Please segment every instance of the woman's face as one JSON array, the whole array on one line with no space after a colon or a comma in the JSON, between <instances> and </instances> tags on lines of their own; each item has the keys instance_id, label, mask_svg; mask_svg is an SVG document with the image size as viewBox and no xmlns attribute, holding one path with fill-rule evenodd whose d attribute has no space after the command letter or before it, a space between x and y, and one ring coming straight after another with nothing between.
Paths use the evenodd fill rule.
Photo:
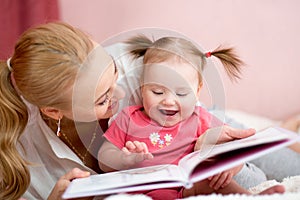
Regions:
<instances>
[{"instance_id":1,"label":"woman's face","mask_svg":"<svg viewBox=\"0 0 300 200\"><path fill-rule=\"evenodd\" d=\"M124 97L124 93L120 87L116 83L118 78L118 74L117 67L112 59L102 48L98 47L96 49L83 65L82 69L78 74L77 78L74 84L72 93L72 112L64 113L65 116L72 119L76 121L86 122L109 118L113 116L117 112L119 105L118 100Z\"/></svg>"},{"instance_id":2,"label":"woman's face","mask_svg":"<svg viewBox=\"0 0 300 200\"><path fill-rule=\"evenodd\" d=\"M119 106L119 100L124 97L124 95L122 89L116 83L118 77L118 73L116 65L115 65L113 61L113 65L110 65L106 72L103 74L103 78L100 81L96 90L95 97L95 103L94 101L95 108L95 112L97 119L103 119L112 117L118 110Z\"/></svg>"}]
</instances>

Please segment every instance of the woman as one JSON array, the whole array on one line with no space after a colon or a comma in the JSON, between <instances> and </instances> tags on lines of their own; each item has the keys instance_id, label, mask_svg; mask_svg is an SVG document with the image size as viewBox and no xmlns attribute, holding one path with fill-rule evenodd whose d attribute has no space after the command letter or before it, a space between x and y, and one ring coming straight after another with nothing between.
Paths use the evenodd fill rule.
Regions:
<instances>
[{"instance_id":1,"label":"woman","mask_svg":"<svg viewBox=\"0 0 300 200\"><path fill-rule=\"evenodd\" d=\"M69 25L62 23L50 23L26 31L17 42L13 56L6 62L2 62L0 70L1 82L1 95L0 99L1 119L1 163L0 167L2 179L0 195L1 199L16 199L23 195L27 199L55 199L60 197L70 180L79 177L87 176L91 173L101 173L96 158L92 154L97 151L100 145L102 132L96 120L110 118L117 110L118 104L118 98L122 96L116 85L118 74L116 67L110 56L100 47L95 49L95 45L90 38L79 30ZM85 80L85 76L89 78L90 82ZM74 123L74 121L82 121L86 122ZM77 91L81 95L74 95ZM84 65L84 60L88 65ZM84 134L84 138L79 133Z\"/></svg>"},{"instance_id":2,"label":"woman","mask_svg":"<svg viewBox=\"0 0 300 200\"><path fill-rule=\"evenodd\" d=\"M42 25L28 30L21 36L15 47L14 54L6 61L0 62L0 115L1 119L0 146L0 158L1 182L0 199L17 199L21 197L28 199L61 199L62 194L72 179L82 177L86 177L93 173L101 173L96 156L102 141L102 133L107 127L107 121L118 109L118 100L123 97L124 93L116 84L118 77L118 71L110 55L105 52L101 46L97 46L88 36L79 30L67 24L58 22ZM245 133L233 130L219 140L228 140L239 137L247 137ZM246 133L253 134L253 132L245 130ZM138 88L131 88L132 92Z\"/></svg>"}]
</instances>

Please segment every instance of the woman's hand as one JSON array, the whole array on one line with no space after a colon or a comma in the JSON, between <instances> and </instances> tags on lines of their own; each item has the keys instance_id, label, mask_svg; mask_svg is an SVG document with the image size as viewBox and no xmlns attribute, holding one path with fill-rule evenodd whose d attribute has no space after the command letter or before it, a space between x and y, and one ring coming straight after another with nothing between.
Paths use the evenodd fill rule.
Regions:
<instances>
[{"instance_id":1,"label":"woman's hand","mask_svg":"<svg viewBox=\"0 0 300 200\"><path fill-rule=\"evenodd\" d=\"M239 165L239 166L232 168L228 170L222 172L216 175L210 177L207 179L211 182L209 182L209 186L215 190L218 190L219 188L223 188L227 186L232 180L233 176L235 175L242 169L243 165Z\"/></svg>"},{"instance_id":2,"label":"woman's hand","mask_svg":"<svg viewBox=\"0 0 300 200\"><path fill-rule=\"evenodd\" d=\"M66 189L69 185L72 180L76 178L81 178L90 176L90 172L79 170L81 169L75 168L60 178L56 183L48 198L48 200L60 200L62 199L62 195L65 191ZM85 199L89 199L91 198L87 198Z\"/></svg>"}]
</instances>

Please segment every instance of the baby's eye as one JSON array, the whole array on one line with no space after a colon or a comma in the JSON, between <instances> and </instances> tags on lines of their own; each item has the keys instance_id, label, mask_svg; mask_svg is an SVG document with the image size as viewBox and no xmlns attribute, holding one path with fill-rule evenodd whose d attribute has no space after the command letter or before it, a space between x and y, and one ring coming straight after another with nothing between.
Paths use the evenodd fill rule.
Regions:
<instances>
[{"instance_id":1,"label":"baby's eye","mask_svg":"<svg viewBox=\"0 0 300 200\"><path fill-rule=\"evenodd\" d=\"M162 95L163 93L163 91L157 90L152 90L152 92L156 95Z\"/></svg>"},{"instance_id":2,"label":"baby's eye","mask_svg":"<svg viewBox=\"0 0 300 200\"><path fill-rule=\"evenodd\" d=\"M177 96L183 97L188 95L188 93L176 93Z\"/></svg>"}]
</instances>

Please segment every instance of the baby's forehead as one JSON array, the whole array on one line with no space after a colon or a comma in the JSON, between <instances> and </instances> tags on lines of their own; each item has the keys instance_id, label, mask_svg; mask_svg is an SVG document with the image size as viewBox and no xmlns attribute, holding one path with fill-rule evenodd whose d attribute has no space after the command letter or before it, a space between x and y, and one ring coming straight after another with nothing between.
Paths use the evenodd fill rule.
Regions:
<instances>
[{"instance_id":1,"label":"baby's forehead","mask_svg":"<svg viewBox=\"0 0 300 200\"><path fill-rule=\"evenodd\" d=\"M186 84L187 85L177 84L167 84L156 82L149 82L144 85L147 85L149 87L154 88L158 88L162 89L167 88L167 90L169 86L173 86L172 87L177 89L179 90L183 90L190 89L190 85Z\"/></svg>"},{"instance_id":2,"label":"baby's forehead","mask_svg":"<svg viewBox=\"0 0 300 200\"><path fill-rule=\"evenodd\" d=\"M175 91L180 91L184 90L184 91L188 90L192 90L193 88L197 87L198 83L198 82L197 78L193 79L187 79L187 77L173 70L174 71L167 71L161 70L163 71L151 71L144 76L143 80L142 85L146 86L145 85L159 89L167 89Z\"/></svg>"},{"instance_id":3,"label":"baby's forehead","mask_svg":"<svg viewBox=\"0 0 300 200\"><path fill-rule=\"evenodd\" d=\"M196 83L198 78L197 70L192 66L188 64L168 63L155 63L151 64L144 65L144 69L143 78L144 83L151 82L171 84L169 83L174 83L185 85L186 83L190 83L196 81Z\"/></svg>"}]
</instances>

